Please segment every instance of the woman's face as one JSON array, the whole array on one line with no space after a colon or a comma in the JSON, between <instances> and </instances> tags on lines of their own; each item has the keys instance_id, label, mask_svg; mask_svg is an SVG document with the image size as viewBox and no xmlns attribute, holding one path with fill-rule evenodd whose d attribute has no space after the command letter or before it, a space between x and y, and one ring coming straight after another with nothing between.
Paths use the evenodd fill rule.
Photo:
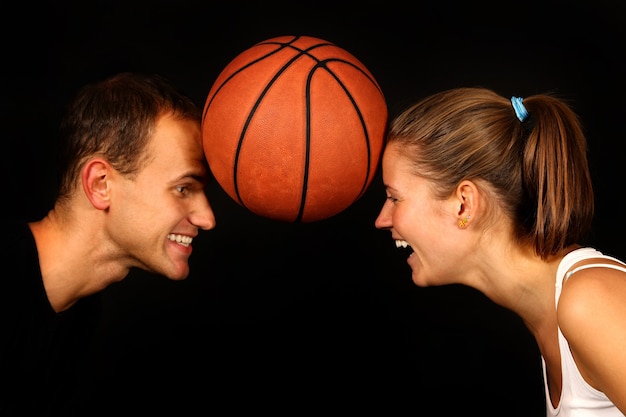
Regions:
<instances>
[{"instance_id":1,"label":"woman's face","mask_svg":"<svg viewBox=\"0 0 626 417\"><path fill-rule=\"evenodd\" d=\"M464 239L460 234L465 232L457 226L461 207L454 195L444 201L436 197L432 191L432 183L427 180L412 173L410 160L402 152L402 148L392 142L387 145L382 160L382 172L387 198L375 222L377 228L390 230L393 238L400 249L407 244L413 250L407 260L412 270L412 279L418 286L442 285L458 282L460 258L465 252L462 247Z\"/></svg>"}]
</instances>

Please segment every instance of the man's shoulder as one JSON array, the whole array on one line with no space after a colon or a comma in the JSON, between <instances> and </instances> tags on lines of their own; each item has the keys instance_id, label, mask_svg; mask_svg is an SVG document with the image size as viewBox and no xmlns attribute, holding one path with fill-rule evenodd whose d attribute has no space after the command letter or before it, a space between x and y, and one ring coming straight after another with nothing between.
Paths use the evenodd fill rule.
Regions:
<instances>
[{"instance_id":1,"label":"man's shoulder","mask_svg":"<svg viewBox=\"0 0 626 417\"><path fill-rule=\"evenodd\" d=\"M12 219L5 222L3 229L4 236L0 244L0 261L5 266L5 270L0 276L0 290L6 294L12 294L12 298L19 298L18 295L32 290L33 286L38 287L41 275L39 265L38 253L34 237L26 221L18 219ZM7 302L12 301L7 298Z\"/></svg>"},{"instance_id":2,"label":"man's shoulder","mask_svg":"<svg viewBox=\"0 0 626 417\"><path fill-rule=\"evenodd\" d=\"M1 241L0 256L11 264L21 261L21 255L31 255L36 254L36 247L34 238L27 221L19 218L11 218L6 221L3 230L4 237Z\"/></svg>"}]
</instances>

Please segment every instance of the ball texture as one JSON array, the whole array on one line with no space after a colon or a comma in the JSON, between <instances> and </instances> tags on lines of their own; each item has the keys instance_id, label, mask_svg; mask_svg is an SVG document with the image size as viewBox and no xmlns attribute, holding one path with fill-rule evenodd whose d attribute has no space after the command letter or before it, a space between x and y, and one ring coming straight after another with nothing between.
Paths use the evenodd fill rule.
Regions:
<instances>
[{"instance_id":1,"label":"ball texture","mask_svg":"<svg viewBox=\"0 0 626 417\"><path fill-rule=\"evenodd\" d=\"M387 125L388 109L381 88L370 72L356 57L331 42L308 36L282 36L261 42L240 53L220 73L209 91L204 108L202 123L203 147L211 170L217 182L232 199L255 214L271 219L289 222L313 222L331 217L346 209L361 197L370 185L378 168Z\"/></svg>"}]
</instances>

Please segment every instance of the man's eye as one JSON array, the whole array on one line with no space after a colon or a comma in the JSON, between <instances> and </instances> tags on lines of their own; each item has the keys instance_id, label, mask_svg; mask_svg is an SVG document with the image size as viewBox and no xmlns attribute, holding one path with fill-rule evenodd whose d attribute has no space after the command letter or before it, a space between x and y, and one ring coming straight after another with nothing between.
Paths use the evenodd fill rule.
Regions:
<instances>
[{"instance_id":1,"label":"man's eye","mask_svg":"<svg viewBox=\"0 0 626 417\"><path fill-rule=\"evenodd\" d=\"M179 192L183 194L187 193L188 191L188 187L186 186L177 186L176 189Z\"/></svg>"}]
</instances>

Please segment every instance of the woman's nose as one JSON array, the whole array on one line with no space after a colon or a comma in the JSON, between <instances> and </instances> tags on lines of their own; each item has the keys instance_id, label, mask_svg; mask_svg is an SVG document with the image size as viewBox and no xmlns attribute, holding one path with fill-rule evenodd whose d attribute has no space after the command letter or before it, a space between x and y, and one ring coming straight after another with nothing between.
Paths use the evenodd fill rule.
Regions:
<instances>
[{"instance_id":1,"label":"woman's nose","mask_svg":"<svg viewBox=\"0 0 626 417\"><path fill-rule=\"evenodd\" d=\"M392 224L391 219L391 209L385 201L375 221L375 227L379 229L386 229L391 228Z\"/></svg>"}]
</instances>

